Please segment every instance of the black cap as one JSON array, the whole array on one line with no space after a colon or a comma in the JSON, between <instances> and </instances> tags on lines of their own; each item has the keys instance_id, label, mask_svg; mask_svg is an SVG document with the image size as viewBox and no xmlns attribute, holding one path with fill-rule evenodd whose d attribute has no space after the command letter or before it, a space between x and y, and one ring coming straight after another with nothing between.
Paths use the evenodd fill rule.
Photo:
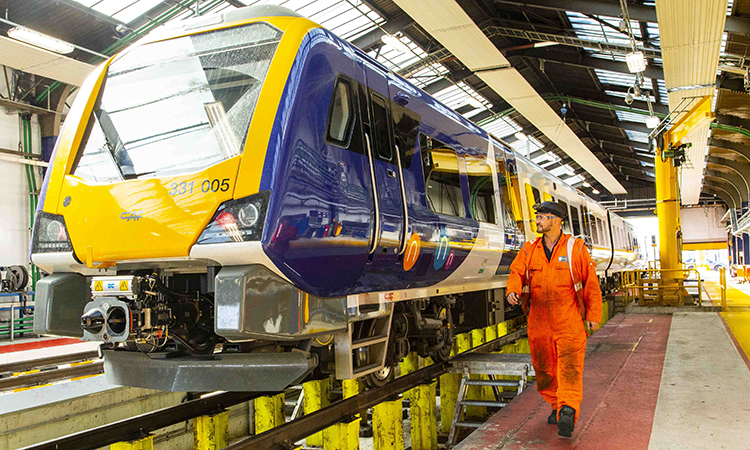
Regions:
<instances>
[{"instance_id":1,"label":"black cap","mask_svg":"<svg viewBox=\"0 0 750 450\"><path fill-rule=\"evenodd\" d=\"M545 201L540 204L538 203L533 206L534 210L538 213L547 214L551 214L559 218L563 219L568 215L564 207L558 203L549 201Z\"/></svg>"}]
</instances>

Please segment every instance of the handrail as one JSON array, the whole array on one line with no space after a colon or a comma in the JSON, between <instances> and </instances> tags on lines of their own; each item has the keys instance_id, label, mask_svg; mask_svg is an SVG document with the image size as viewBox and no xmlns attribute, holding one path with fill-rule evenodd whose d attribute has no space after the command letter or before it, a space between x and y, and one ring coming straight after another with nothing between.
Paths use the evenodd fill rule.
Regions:
<instances>
[{"instance_id":1,"label":"handrail","mask_svg":"<svg viewBox=\"0 0 750 450\"><path fill-rule=\"evenodd\" d=\"M646 299L645 295L649 292L656 293L656 303L660 305L664 304L664 292L668 290L691 288L697 286L693 283L697 283L698 293L697 305L702 306L702 301L703 281L699 271L696 269L649 269L639 270L630 270L621 272L620 285L620 290L625 294L623 300L626 305L634 300L638 299L640 303L645 303ZM662 285L660 280L665 280L664 274L677 272L683 274L682 279L678 279L676 285ZM689 279L691 273L696 275L695 279Z\"/></svg>"}]
</instances>

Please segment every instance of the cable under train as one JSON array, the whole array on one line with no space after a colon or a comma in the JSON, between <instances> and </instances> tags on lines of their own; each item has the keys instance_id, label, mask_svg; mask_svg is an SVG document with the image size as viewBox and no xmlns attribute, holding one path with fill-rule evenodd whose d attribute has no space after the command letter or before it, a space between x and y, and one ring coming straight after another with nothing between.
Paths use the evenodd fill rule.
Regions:
<instances>
[{"instance_id":1,"label":"cable under train","mask_svg":"<svg viewBox=\"0 0 750 450\"><path fill-rule=\"evenodd\" d=\"M35 328L38 333L77 337L101 342L107 379L114 384L178 391L275 391L310 377L333 375L340 379L363 377L370 386L386 383L396 363L412 350L440 361L449 356L454 332L496 323L521 312L504 302L504 289L510 264L525 240L536 237L532 205L543 200L556 200L570 210L564 231L586 238L605 289L619 272L638 260L631 228L619 217L518 154L506 145L337 36L289 9L261 5L181 22L151 35L97 67L82 86L62 128L44 183L33 232L30 259L49 274L36 285Z\"/></svg>"}]
</instances>

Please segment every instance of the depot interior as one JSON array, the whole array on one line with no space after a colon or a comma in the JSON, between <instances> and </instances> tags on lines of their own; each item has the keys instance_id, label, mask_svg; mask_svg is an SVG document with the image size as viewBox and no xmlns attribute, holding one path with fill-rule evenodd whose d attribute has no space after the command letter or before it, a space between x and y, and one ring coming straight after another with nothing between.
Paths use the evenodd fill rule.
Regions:
<instances>
[{"instance_id":1,"label":"depot interior","mask_svg":"<svg viewBox=\"0 0 750 450\"><path fill-rule=\"evenodd\" d=\"M44 177L63 123L82 83L95 67L148 34L174 22L259 4L276 3L299 12L346 40L552 174L634 225L634 246L643 270L688 270L682 277L720 286L700 301L718 307L723 288L745 296L746 265L750 259L750 75L750 0L600 0L578 1L552 0L270 0L6 0L0 3L0 184L5 194L0 198L0 265L3 271L0 298L0 344L14 345L39 338L30 333L36 283L46 274L29 261L30 237ZM502 77L488 77L482 62L466 57L480 35L489 51L535 93L529 97L517 98ZM432 11L458 12L455 24L467 32L453 35ZM0 449L14 448L14 442L32 443L26 438L0 440ZM551 124L538 112L547 107L560 119ZM50 439L63 433L59 425L45 437ZM733 313L750 325L739 305ZM0 436L23 432L0 427ZM0 366L13 353L0 351ZM660 205L680 205L663 214ZM571 139L561 139L562 129L573 133ZM652 442L658 432L650 430Z\"/></svg>"}]
</instances>

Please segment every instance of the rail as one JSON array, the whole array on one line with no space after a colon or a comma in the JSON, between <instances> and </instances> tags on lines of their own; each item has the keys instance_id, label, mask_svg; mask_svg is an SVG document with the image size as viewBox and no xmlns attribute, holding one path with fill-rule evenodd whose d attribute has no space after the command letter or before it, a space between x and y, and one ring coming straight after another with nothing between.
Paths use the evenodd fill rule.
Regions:
<instances>
[{"instance_id":1,"label":"rail","mask_svg":"<svg viewBox=\"0 0 750 450\"><path fill-rule=\"evenodd\" d=\"M645 270L630 270L621 272L621 280L620 289L623 293L623 299L625 306L636 300L642 306L682 305L681 300L685 292L695 297L690 291L697 289L697 304L702 306L703 281L698 269L654 269L650 268ZM672 279L676 278L676 283L665 283L665 275L677 275L677 277L668 277ZM695 274L695 278L691 278L691 274Z\"/></svg>"},{"instance_id":2,"label":"rail","mask_svg":"<svg viewBox=\"0 0 750 450\"><path fill-rule=\"evenodd\" d=\"M198 417L214 413L234 405L260 397L277 394L273 392L250 393L246 392L225 392L194 400L156 411L26 447L22 450L80 450L95 449L119 442L137 439L153 431ZM414 387L428 382L447 372L447 368L453 358L445 362L433 364L422 369L396 379L382 387L374 388L357 395L335 403L330 406L234 444L225 448L230 450L247 449L289 449L290 444L340 422L366 408L374 406ZM460 354L487 350L513 342L526 336L526 329L523 328Z\"/></svg>"},{"instance_id":3,"label":"rail","mask_svg":"<svg viewBox=\"0 0 750 450\"><path fill-rule=\"evenodd\" d=\"M61 365L68 364L90 360L98 358L98 352L94 350L92 351L73 353L46 358L10 363L0 365L0 378L4 378L4 374L30 371L34 369L39 369L46 370Z\"/></svg>"},{"instance_id":4,"label":"rail","mask_svg":"<svg viewBox=\"0 0 750 450\"><path fill-rule=\"evenodd\" d=\"M37 372L23 375L0 379L0 391L12 390L47 384L55 381L68 380L76 378L97 375L104 372L103 366L103 362L90 362L80 363L71 367Z\"/></svg>"}]
</instances>

